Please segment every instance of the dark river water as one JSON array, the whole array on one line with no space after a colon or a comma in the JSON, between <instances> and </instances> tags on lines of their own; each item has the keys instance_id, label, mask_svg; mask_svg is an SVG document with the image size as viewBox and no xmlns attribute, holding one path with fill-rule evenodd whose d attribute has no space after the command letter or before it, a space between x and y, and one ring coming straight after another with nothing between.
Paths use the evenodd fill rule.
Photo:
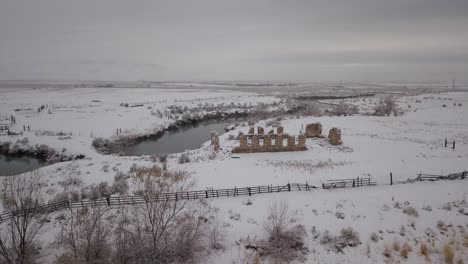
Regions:
<instances>
[{"instance_id":1,"label":"dark river water","mask_svg":"<svg viewBox=\"0 0 468 264\"><path fill-rule=\"evenodd\" d=\"M192 125L188 125L173 131L167 131L164 135L159 138L152 138L146 139L136 144L124 148L123 152L127 155L135 156L144 155L164 154L184 152L186 150L191 150L199 148L203 143L210 140L210 129L214 129L220 135L224 133L224 128L235 123L245 121L242 119L234 119L230 118L225 120L218 120L202 121Z\"/></svg>"},{"instance_id":2,"label":"dark river water","mask_svg":"<svg viewBox=\"0 0 468 264\"><path fill-rule=\"evenodd\" d=\"M205 142L210 140L210 129L217 131L219 135L225 132L224 128L237 122L243 122L243 119L231 119L202 121L192 125L187 125L179 129L171 131L167 131L164 135L159 138L152 138L146 139L134 145L127 146L124 150L124 154L133 156L165 154L182 152L199 148ZM35 170L46 165L44 161L26 156L6 156L0 154L0 176L8 176L20 174L26 172Z\"/></svg>"},{"instance_id":3,"label":"dark river water","mask_svg":"<svg viewBox=\"0 0 468 264\"><path fill-rule=\"evenodd\" d=\"M25 172L32 171L41 167L45 166L45 162L38 159L32 157L22 156L21 157L15 156L11 157L0 154L0 176L8 176L20 174Z\"/></svg>"}]
</instances>

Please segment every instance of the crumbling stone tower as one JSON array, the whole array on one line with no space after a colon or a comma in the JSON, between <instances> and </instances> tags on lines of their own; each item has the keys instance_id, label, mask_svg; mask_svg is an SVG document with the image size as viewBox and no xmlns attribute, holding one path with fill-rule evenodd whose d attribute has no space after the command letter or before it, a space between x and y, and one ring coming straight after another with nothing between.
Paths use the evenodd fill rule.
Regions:
<instances>
[{"instance_id":1,"label":"crumbling stone tower","mask_svg":"<svg viewBox=\"0 0 468 264\"><path fill-rule=\"evenodd\" d=\"M343 143L341 139L341 130L335 127L331 129L330 129L328 137L330 142L330 144L335 145L341 145Z\"/></svg>"},{"instance_id":2,"label":"crumbling stone tower","mask_svg":"<svg viewBox=\"0 0 468 264\"><path fill-rule=\"evenodd\" d=\"M306 127L305 132L305 136L308 138L319 137L323 137L322 134L322 127L321 123L314 123L312 124L308 124Z\"/></svg>"}]
</instances>

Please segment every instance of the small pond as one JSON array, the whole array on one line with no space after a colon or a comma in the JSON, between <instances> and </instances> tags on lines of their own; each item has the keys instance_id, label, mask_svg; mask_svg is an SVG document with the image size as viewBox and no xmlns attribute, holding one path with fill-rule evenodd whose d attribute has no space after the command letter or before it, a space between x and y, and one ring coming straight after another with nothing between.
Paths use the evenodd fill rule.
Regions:
<instances>
[{"instance_id":1,"label":"small pond","mask_svg":"<svg viewBox=\"0 0 468 264\"><path fill-rule=\"evenodd\" d=\"M28 156L8 156L0 154L0 176L8 176L20 174L26 172L35 170L46 165L44 161Z\"/></svg>"},{"instance_id":2,"label":"small pond","mask_svg":"<svg viewBox=\"0 0 468 264\"><path fill-rule=\"evenodd\" d=\"M242 122L246 120L239 117L239 119L230 118L223 120L213 120L201 121L197 123L183 126L179 129L168 131L158 138L148 138L136 144L125 147L123 151L126 155L136 156L145 155L150 155L174 153L178 153L199 148L203 143L210 140L210 129L217 131L219 135L225 133L224 128L237 122Z\"/></svg>"}]
</instances>

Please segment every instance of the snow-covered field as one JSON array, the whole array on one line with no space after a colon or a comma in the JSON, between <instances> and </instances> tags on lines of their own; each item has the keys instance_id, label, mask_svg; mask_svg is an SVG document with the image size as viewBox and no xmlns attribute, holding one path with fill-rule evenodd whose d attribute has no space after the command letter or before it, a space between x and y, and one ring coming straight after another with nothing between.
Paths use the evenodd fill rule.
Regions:
<instances>
[{"instance_id":1,"label":"snow-covered field","mask_svg":"<svg viewBox=\"0 0 468 264\"><path fill-rule=\"evenodd\" d=\"M225 250L213 252L202 261L209 263L231 263L247 254L243 246L246 241L265 236L262 224L265 220L268 208L275 201L286 201L296 222L303 224L307 233L306 242L309 251L304 261L308 263L376 263L389 262L426 263L427 259L419 254L420 243L427 240L428 227L436 234L429 238L430 258L433 264L443 262L442 246L452 241L456 250L456 259L468 260L468 216L459 211L468 212L468 181L401 184L388 186L391 171L395 183L416 177L418 173L445 174L468 170L468 93L462 92L430 93L397 97L397 103L404 115L381 117L368 115L379 99L365 98L345 100L359 107L360 114L349 116L322 116L318 117L286 116L280 121L286 133L298 135L308 123L321 122L325 137L332 126L341 129L343 146L331 146L326 139L306 139L307 151L270 153L237 154L238 158L232 158L230 151L240 143L234 139L240 132L247 133L250 126L243 124L220 136L221 150L215 154L209 142L205 142L199 149L188 151L190 162L179 165L177 153L168 156L167 169L187 171L196 182L192 189L241 187L272 184L303 183L318 186L330 179L373 177L378 186L345 190L315 190L310 192L269 194L251 197L252 205L245 205L246 197L214 199L212 205L219 208L225 232ZM0 135L0 143L8 141L13 143L26 137L25 148L38 144L45 144L61 152L86 155L85 159L58 163L38 169L48 180L49 199L65 190L58 183L72 173L78 175L86 185L107 181L111 185L117 172L127 173L132 166L162 166L150 156L137 157L99 154L90 146L95 137L115 139L117 129L121 128L123 135L151 134L167 127L183 116L169 118L168 108L174 106L191 108L206 105L224 105L230 112L244 108L275 108L281 97L242 91L184 87L183 89L134 88L0 89L0 124L10 124L8 117L14 115L17 121L10 129L15 132L23 131L23 125L31 128L16 136ZM358 247L344 249L344 254L331 251L311 232L313 225L322 235L325 230L338 235L340 228L353 227L359 234L362 242ZM387 258L382 253L386 247L393 247L395 240L401 245L406 242L414 249L406 261L396 250ZM404 208L410 206L417 209L419 217L409 216L403 213L397 202ZM435 226L439 220L448 225L447 230L442 231ZM453 210L442 209L447 202L454 204ZM380 237L377 242L370 241L373 231ZM254 125L265 127L269 120L263 120ZM344 212L344 219L336 218L336 212ZM444 147L444 139L449 140L449 147ZM453 140L457 143L455 149L451 148ZM401 235L402 225L407 233ZM44 109L38 113L38 108L43 105ZM423 210L429 205L432 211ZM240 218L231 216L238 213ZM46 241L53 239L45 236Z\"/></svg>"}]
</instances>

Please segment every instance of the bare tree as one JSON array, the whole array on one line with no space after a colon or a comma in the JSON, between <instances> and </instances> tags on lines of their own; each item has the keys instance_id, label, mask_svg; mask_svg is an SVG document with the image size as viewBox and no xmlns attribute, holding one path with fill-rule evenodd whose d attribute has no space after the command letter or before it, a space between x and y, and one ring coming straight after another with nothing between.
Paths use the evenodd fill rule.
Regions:
<instances>
[{"instance_id":1,"label":"bare tree","mask_svg":"<svg viewBox=\"0 0 468 264\"><path fill-rule=\"evenodd\" d=\"M43 228L46 222L47 212L43 210L38 210L39 206L43 200L43 188L44 184L40 173L36 172L10 177L6 177L3 181L3 187L1 191L1 198L4 211L14 215L6 225L4 229L6 233L0 235L0 260L4 260L7 263L18 263L22 264L31 263L35 263L35 257L33 256L37 249L35 247L37 236Z\"/></svg>"},{"instance_id":2,"label":"bare tree","mask_svg":"<svg viewBox=\"0 0 468 264\"><path fill-rule=\"evenodd\" d=\"M110 239L112 234L113 226L112 221L114 217L111 213L108 207L96 206L98 207L89 207L78 209L69 209L69 216L62 221L62 229L57 242L64 247L64 253L57 259L56 263L111 263L112 253Z\"/></svg>"}]
</instances>

